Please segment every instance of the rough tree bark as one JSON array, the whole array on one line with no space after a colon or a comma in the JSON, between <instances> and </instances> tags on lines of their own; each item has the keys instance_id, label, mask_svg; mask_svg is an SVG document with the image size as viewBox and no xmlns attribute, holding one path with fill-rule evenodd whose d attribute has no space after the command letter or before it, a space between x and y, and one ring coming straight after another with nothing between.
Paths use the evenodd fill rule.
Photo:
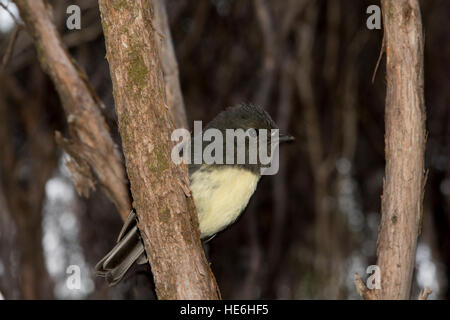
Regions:
<instances>
[{"instance_id":1,"label":"rough tree bark","mask_svg":"<svg viewBox=\"0 0 450 320\"><path fill-rule=\"evenodd\" d=\"M358 289L365 299L409 299L415 259L417 240L421 227L423 194L426 180L424 173L424 155L426 142L423 63L423 51L424 43L420 9L418 0L382 0L387 64L387 85L385 117L386 132L385 137L386 167L382 201L382 214L377 246L377 261L381 274L381 289L368 290L362 283L357 274L355 278ZM429 294L429 290L425 290L421 298Z\"/></svg>"},{"instance_id":2,"label":"rough tree bark","mask_svg":"<svg viewBox=\"0 0 450 320\"><path fill-rule=\"evenodd\" d=\"M64 47L52 19L52 11L50 6L41 0L15 0L27 29L32 38L37 50L39 60L42 67L50 76L60 97L68 121L68 125L72 140L64 139L59 132L55 132L58 144L72 157L67 164L72 174L77 191L86 197L90 190L98 183L100 187L110 198L115 204L122 217L126 219L131 208L127 183L123 166L118 149L111 137L106 123L101 113L103 105L90 86L84 73L75 64Z\"/></svg>"},{"instance_id":3,"label":"rough tree bark","mask_svg":"<svg viewBox=\"0 0 450 320\"><path fill-rule=\"evenodd\" d=\"M170 157L171 145L170 136L174 128L166 102L163 76L157 43L160 35L155 28L155 23L153 3L147 0L127 1L114 1L100 0L99 4L114 90L114 95L128 174L134 201L133 206L136 210L139 219L138 223L152 270L157 294L160 299L216 299L220 297L217 285L204 255L199 239L198 224L195 206L190 192L186 166L173 164Z\"/></svg>"}]
</instances>

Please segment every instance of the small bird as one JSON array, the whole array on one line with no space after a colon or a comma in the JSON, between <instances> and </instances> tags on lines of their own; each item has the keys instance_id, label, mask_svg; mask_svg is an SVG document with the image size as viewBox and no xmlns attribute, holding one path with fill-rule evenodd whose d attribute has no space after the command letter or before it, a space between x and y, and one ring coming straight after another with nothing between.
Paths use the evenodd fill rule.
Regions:
<instances>
[{"instance_id":1,"label":"small bird","mask_svg":"<svg viewBox=\"0 0 450 320\"><path fill-rule=\"evenodd\" d=\"M192 160L188 167L191 191L197 209L200 233L200 239L208 241L218 233L235 222L246 207L251 197L254 193L261 176L261 169L264 165L259 160L255 162L248 161L250 148L246 148L245 163L226 164L224 152L222 164L208 164L204 163L196 164ZM134 262L142 264L147 262L143 244L137 226L136 215L133 209L122 228L115 246L95 267L97 275L105 277L110 286L119 282ZM255 134L261 129L279 129L276 124L265 110L257 106L249 104L242 104L220 112L203 130L218 129L225 137L227 129L241 129L245 131L255 129ZM279 134L277 143L293 141L293 137L286 134ZM236 159L237 146L237 140L234 140L234 156ZM226 150L226 139L223 139L223 150ZM272 142L269 137L267 142L269 150ZM207 144L203 140L203 147Z\"/></svg>"}]
</instances>

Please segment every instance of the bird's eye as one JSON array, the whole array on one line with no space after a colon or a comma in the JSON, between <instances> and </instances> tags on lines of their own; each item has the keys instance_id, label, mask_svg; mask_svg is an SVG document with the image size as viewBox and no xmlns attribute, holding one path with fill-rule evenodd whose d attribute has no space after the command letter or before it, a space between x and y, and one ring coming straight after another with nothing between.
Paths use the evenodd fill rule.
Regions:
<instances>
[{"instance_id":1,"label":"bird's eye","mask_svg":"<svg viewBox=\"0 0 450 320\"><path fill-rule=\"evenodd\" d=\"M256 130L252 128L248 130L248 133L250 137L257 137L258 133L257 134L257 130Z\"/></svg>"}]
</instances>

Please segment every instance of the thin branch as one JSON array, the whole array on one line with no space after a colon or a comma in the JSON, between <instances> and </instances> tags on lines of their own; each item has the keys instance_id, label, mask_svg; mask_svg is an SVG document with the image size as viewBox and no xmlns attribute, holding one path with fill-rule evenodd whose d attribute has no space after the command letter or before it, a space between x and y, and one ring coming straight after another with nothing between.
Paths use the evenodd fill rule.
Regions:
<instances>
[{"instance_id":1,"label":"thin branch","mask_svg":"<svg viewBox=\"0 0 450 320\"><path fill-rule=\"evenodd\" d=\"M422 291L421 292L418 297L418 300L427 300L429 296L432 292L432 290L427 287Z\"/></svg>"},{"instance_id":2,"label":"thin branch","mask_svg":"<svg viewBox=\"0 0 450 320\"><path fill-rule=\"evenodd\" d=\"M6 51L4 56L3 57L2 62L0 67L0 71L3 71L8 63L9 60L13 52L16 41L20 32L23 28L23 26L21 25L17 25L12 34Z\"/></svg>"},{"instance_id":3,"label":"thin branch","mask_svg":"<svg viewBox=\"0 0 450 320\"><path fill-rule=\"evenodd\" d=\"M375 78L383 55L386 49L385 46L385 33L383 33L382 44L377 61L373 73L371 80L372 84L375 82Z\"/></svg>"},{"instance_id":4,"label":"thin branch","mask_svg":"<svg viewBox=\"0 0 450 320\"><path fill-rule=\"evenodd\" d=\"M4 3L0 3L0 6L5 10L6 10L13 20L14 22L17 26L22 26L23 28L23 25L10 10L7 5L3 4Z\"/></svg>"},{"instance_id":5,"label":"thin branch","mask_svg":"<svg viewBox=\"0 0 450 320\"><path fill-rule=\"evenodd\" d=\"M376 296L375 297L375 292L367 288L367 287L362 279L357 272L356 274L355 272L354 278L354 282L357 290L361 297L365 300L375 300Z\"/></svg>"}]
</instances>

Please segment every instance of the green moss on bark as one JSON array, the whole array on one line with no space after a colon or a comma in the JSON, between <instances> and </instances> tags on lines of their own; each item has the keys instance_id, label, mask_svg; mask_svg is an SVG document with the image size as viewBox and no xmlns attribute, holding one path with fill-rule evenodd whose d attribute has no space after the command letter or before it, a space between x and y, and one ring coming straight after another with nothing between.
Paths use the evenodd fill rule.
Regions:
<instances>
[{"instance_id":1,"label":"green moss on bark","mask_svg":"<svg viewBox=\"0 0 450 320\"><path fill-rule=\"evenodd\" d=\"M129 9L129 4L127 0L117 0L113 1L112 5L115 10L128 9Z\"/></svg>"},{"instance_id":2,"label":"green moss on bark","mask_svg":"<svg viewBox=\"0 0 450 320\"><path fill-rule=\"evenodd\" d=\"M169 169L170 165L169 161L170 161L168 156L164 150L164 148L160 146L156 146L154 150L152 152L150 156L150 163L149 165L152 171L156 173L156 176L161 176L162 172L168 169Z\"/></svg>"},{"instance_id":3,"label":"green moss on bark","mask_svg":"<svg viewBox=\"0 0 450 320\"><path fill-rule=\"evenodd\" d=\"M158 212L159 220L164 223L166 224L170 222L170 210L168 208L164 208L166 209L160 210Z\"/></svg>"},{"instance_id":4,"label":"green moss on bark","mask_svg":"<svg viewBox=\"0 0 450 320\"><path fill-rule=\"evenodd\" d=\"M129 52L129 60L130 62L128 72L130 78L133 85L137 87L142 88L146 85L148 73L148 69L145 63L143 57L139 53L139 51L132 47Z\"/></svg>"}]
</instances>

